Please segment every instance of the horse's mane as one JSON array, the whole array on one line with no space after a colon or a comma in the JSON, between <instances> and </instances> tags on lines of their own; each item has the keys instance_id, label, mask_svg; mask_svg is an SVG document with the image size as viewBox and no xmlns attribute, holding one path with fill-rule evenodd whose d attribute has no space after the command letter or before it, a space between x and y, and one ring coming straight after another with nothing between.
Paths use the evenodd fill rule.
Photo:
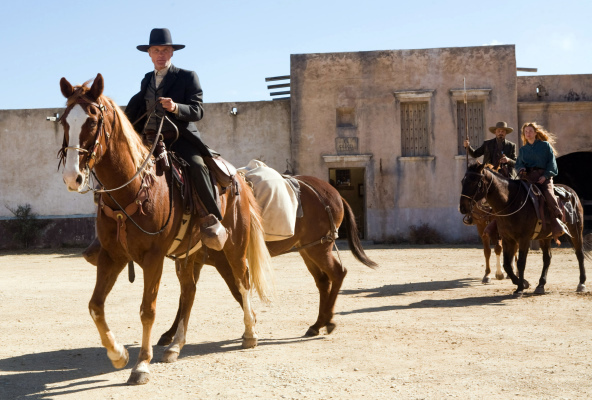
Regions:
<instances>
[{"instance_id":1,"label":"horse's mane","mask_svg":"<svg viewBox=\"0 0 592 400\"><path fill-rule=\"evenodd\" d=\"M133 163L136 169L139 169L149 153L149 149L145 146L129 120L125 114L117 104L110 98L104 95L100 95L97 101L101 104L105 105L107 113L113 112L114 122L114 131L120 130L127 143ZM67 106L70 107L81 98L90 103L92 100L85 95L90 89L88 85L93 80L89 80L81 85L74 86L74 94L67 99ZM146 168L148 170L151 163L149 163Z\"/></svg>"},{"instance_id":2,"label":"horse's mane","mask_svg":"<svg viewBox=\"0 0 592 400\"><path fill-rule=\"evenodd\" d=\"M496 176L504 180L510 180L510 179L499 173L497 169L491 164L487 163L482 169L487 170ZM480 173L481 167L484 165L478 162L473 163L468 166L467 171L468 171L476 173Z\"/></svg>"}]
</instances>

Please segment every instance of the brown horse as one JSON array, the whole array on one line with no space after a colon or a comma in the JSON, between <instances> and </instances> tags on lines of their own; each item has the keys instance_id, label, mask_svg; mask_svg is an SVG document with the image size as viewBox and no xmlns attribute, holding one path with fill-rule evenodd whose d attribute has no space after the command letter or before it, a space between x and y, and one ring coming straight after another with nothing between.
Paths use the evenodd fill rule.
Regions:
<instances>
[{"instance_id":1,"label":"brown horse","mask_svg":"<svg viewBox=\"0 0 592 400\"><path fill-rule=\"evenodd\" d=\"M320 298L319 311L316 322L307 331L305 336L317 336L324 327L329 334L337 327L333 321L335 302L347 271L335 257L332 251L337 231L342 222L345 222L349 247L356 259L372 269L378 266L370 260L365 253L358 236L358 230L352 210L336 189L326 182L312 176L296 176L301 188L301 199L303 218L297 218L294 236L280 241L265 242L272 256L284 254L292 250L299 251L318 288ZM181 298L178 312L172 327L162 335L158 343L160 345L168 345L172 343L177 352L169 352L167 361L171 362L176 360L185 340L184 333L179 334L179 323L182 319L183 299ZM232 278L231 269L224 257L214 252L209 252L209 258L204 263L214 265L224 279L237 302L243 307L245 303L240 291ZM195 259L193 274L194 284L196 284L203 266L203 256L201 252Z\"/></svg>"},{"instance_id":2,"label":"brown horse","mask_svg":"<svg viewBox=\"0 0 592 400\"><path fill-rule=\"evenodd\" d=\"M156 301L163 268L164 257L168 255L183 257L200 242L199 224L192 217L187 232L178 245L172 246L183 220L184 209L181 194L173 188L172 176L168 174L157 175L150 153L121 110L108 98L103 95L104 80L99 73L90 88L86 84L74 87L63 77L60 82L62 94L67 98L67 107L61 120L64 130L64 143L60 152L64 164L63 179L69 191L82 192L88 187L91 171L102 187L96 222L97 234L101 244L97 262L96 285L88 307L98 330L101 340L114 367L123 368L130 358L123 345L117 342L106 321L104 303L119 274L131 260L142 266L144 276L144 290L140 312L143 334L139 356L128 380L129 384L143 384L149 381L149 364L152 358L151 334L155 317ZM222 252L216 254L217 259L224 260L243 301L245 331L243 335L243 348L256 346L255 317L250 300L253 286L264 300L272 294L270 256L265 244L259 209L250 189L241 177L235 179L235 189L226 191L221 197L222 223L228 231L229 237ZM182 309L178 332L187 328L190 309L195 293L195 283L192 278L194 253L187 262L178 258L176 267L181 284Z\"/></svg>"},{"instance_id":3,"label":"brown horse","mask_svg":"<svg viewBox=\"0 0 592 400\"><path fill-rule=\"evenodd\" d=\"M548 270L551 260L551 233L550 224L546 224L535 236L538 219L536 209L529 198L532 187L527 188L521 181L508 179L497 173L485 168L482 164L477 163L468 167L462 182L462 191L460 201L460 212L464 214L470 213L476 203L485 197L493 210L502 241L504 258L504 269L508 275L517 286L514 296L519 297L523 296L523 291L529 287L529 283L524 279L525 266L531 240L538 239L543 253L543 267L540 279L534 294L544 294ZM566 221L570 236L569 239L574 247L580 270L580 278L577 291L581 292L585 290L586 277L584 263L584 258L592 259L589 252L591 244L584 241L583 232L583 207L577 195L570 187L558 185L568 192L566 203L574 216ZM519 277L515 275L510 264L518 246L519 252L517 265Z\"/></svg>"}]
</instances>

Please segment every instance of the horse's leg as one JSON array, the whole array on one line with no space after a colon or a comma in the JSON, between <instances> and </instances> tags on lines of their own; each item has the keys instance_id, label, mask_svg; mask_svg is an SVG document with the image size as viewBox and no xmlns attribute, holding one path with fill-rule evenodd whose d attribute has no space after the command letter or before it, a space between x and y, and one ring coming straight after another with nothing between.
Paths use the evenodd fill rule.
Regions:
<instances>
[{"instance_id":1,"label":"horse's leg","mask_svg":"<svg viewBox=\"0 0 592 400\"><path fill-rule=\"evenodd\" d=\"M125 260L113 261L105 250L101 248L97 260L97 278L93 294L89 303L89 311L100 335L102 345L107 349L107 354L112 363L115 368L120 369L125 367L129 360L129 355L127 349L116 341L114 335L110 330L106 321L104 309L105 301L119 275L125 266Z\"/></svg>"},{"instance_id":2,"label":"horse's leg","mask_svg":"<svg viewBox=\"0 0 592 400\"><path fill-rule=\"evenodd\" d=\"M144 285L143 298L140 311L140 316L143 327L143 331L141 347L137 362L133 368L127 383L136 385L148 383L149 379L149 364L153 356L153 352L151 344L151 335L155 316L157 295L162 275L164 256L161 254L149 253L144 255L144 259L141 265L144 272Z\"/></svg>"},{"instance_id":3,"label":"horse's leg","mask_svg":"<svg viewBox=\"0 0 592 400\"><path fill-rule=\"evenodd\" d=\"M571 229L575 232L570 232L572 236L569 239L573 245L578 262L580 274L579 283L576 290L578 292L585 292L586 290L585 281L586 283L586 275L584 263L585 254L584 253L584 247L583 236L582 232L576 232L576 229Z\"/></svg>"},{"instance_id":4,"label":"horse's leg","mask_svg":"<svg viewBox=\"0 0 592 400\"><path fill-rule=\"evenodd\" d=\"M539 240L540 245L543 255L543 266L540 278L539 283L534 292L534 294L538 294L540 295L545 294L545 289L544 287L547 281L547 275L548 271L551 261L552 257L551 250L551 242L549 238L544 240Z\"/></svg>"},{"instance_id":5,"label":"horse's leg","mask_svg":"<svg viewBox=\"0 0 592 400\"><path fill-rule=\"evenodd\" d=\"M482 241L485 260L486 265L485 274L482 280L482 284L487 284L491 282L491 278L490 276L491 272L490 263L491 250L490 243L490 239L489 235L486 234L481 236Z\"/></svg>"},{"instance_id":6,"label":"horse's leg","mask_svg":"<svg viewBox=\"0 0 592 400\"><path fill-rule=\"evenodd\" d=\"M496 256L496 279L498 280L502 280L505 278L503 272L501 262L501 256L502 250L501 239L496 239L495 243L495 247L494 249Z\"/></svg>"},{"instance_id":7,"label":"horse's leg","mask_svg":"<svg viewBox=\"0 0 592 400\"><path fill-rule=\"evenodd\" d=\"M523 296L524 289L529 288L529 283L524 279L524 275L526 263L527 256L529 251L530 241L529 237L526 239L522 239L519 244L518 259L517 265L518 271L518 286L514 294L515 298L519 298ZM511 271L511 263L509 267ZM508 270L506 268L506 273ZM504 252L505 254L505 247Z\"/></svg>"},{"instance_id":8,"label":"horse's leg","mask_svg":"<svg viewBox=\"0 0 592 400\"><path fill-rule=\"evenodd\" d=\"M317 336L320 332L321 328L326 327L328 334L332 333L336 325L332 320L334 315L334 310L337 296L347 273L347 271L335 257L332 252L333 243L328 243L305 249L300 252L300 253L314 279L319 292L319 312L317 320L306 332L305 336Z\"/></svg>"},{"instance_id":9,"label":"horse's leg","mask_svg":"<svg viewBox=\"0 0 592 400\"><path fill-rule=\"evenodd\" d=\"M186 338L188 323L192 307L194 302L196 290L197 277L194 274L196 270L201 271L203 265L195 263L196 255L194 254L185 259L179 259L175 260L177 276L179 280L181 289L178 312L173 326L169 332L174 329L174 336L171 343L163 354L162 362L170 363L177 361L180 352L186 342Z\"/></svg>"},{"instance_id":10,"label":"horse's leg","mask_svg":"<svg viewBox=\"0 0 592 400\"><path fill-rule=\"evenodd\" d=\"M179 305L178 310L174 321L170 329L163 334L161 336L157 344L159 346L167 346L171 344L175 335L180 319L182 298L180 294ZM198 281L203 264L195 262L193 267L194 269L193 273L194 277L195 285ZM179 272L177 269L177 275L179 280L181 279L179 276Z\"/></svg>"}]
</instances>

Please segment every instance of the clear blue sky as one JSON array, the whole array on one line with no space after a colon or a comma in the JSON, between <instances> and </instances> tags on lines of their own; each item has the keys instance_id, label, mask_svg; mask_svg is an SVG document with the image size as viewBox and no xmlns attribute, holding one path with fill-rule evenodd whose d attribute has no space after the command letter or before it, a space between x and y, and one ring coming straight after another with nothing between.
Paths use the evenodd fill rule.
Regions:
<instances>
[{"instance_id":1,"label":"clear blue sky","mask_svg":"<svg viewBox=\"0 0 592 400\"><path fill-rule=\"evenodd\" d=\"M160 0L127 1L123 0L71 1L20 0L3 3L0 30L2 57L0 64L0 109L61 108L65 102L59 90L59 80L63 76L73 83L81 83L102 73L105 79L105 93L121 105L126 105L130 97L138 91L141 77L153 67L147 55L135 49L136 45L147 44L150 30L155 27L166 27L171 30L174 42L187 45L185 49L175 52L173 63L179 67L195 70L200 77L206 103L218 102L271 100L264 77L290 74L290 54L476 46L492 44L516 44L517 65L521 67L537 67L539 75L592 73L592 0L490 1L404 1L386 0L334 1L310 0L242 1Z\"/></svg>"}]
</instances>

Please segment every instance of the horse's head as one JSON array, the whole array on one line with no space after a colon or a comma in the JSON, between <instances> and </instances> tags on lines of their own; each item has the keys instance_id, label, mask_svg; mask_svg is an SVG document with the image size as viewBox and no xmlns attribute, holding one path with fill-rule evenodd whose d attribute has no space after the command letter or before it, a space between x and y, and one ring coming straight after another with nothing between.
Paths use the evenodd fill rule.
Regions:
<instances>
[{"instance_id":1,"label":"horse's head","mask_svg":"<svg viewBox=\"0 0 592 400\"><path fill-rule=\"evenodd\" d=\"M63 77L60 81L61 92L67 99L67 107L61 119L61 123L64 130L64 135L62 148L59 153L61 159L60 163L64 163L63 179L69 191L83 191L89 180L90 172L106 147L109 134L104 126L109 126L114 114L113 112L107 112L102 94L104 86L103 76L98 73L91 87L87 86L88 82L74 87Z\"/></svg>"},{"instance_id":2,"label":"horse's head","mask_svg":"<svg viewBox=\"0 0 592 400\"><path fill-rule=\"evenodd\" d=\"M471 212L474 204L478 201L485 197L487 192L485 170L485 165L478 162L469 166L461 182L462 186L459 211L463 214L467 214Z\"/></svg>"}]
</instances>

